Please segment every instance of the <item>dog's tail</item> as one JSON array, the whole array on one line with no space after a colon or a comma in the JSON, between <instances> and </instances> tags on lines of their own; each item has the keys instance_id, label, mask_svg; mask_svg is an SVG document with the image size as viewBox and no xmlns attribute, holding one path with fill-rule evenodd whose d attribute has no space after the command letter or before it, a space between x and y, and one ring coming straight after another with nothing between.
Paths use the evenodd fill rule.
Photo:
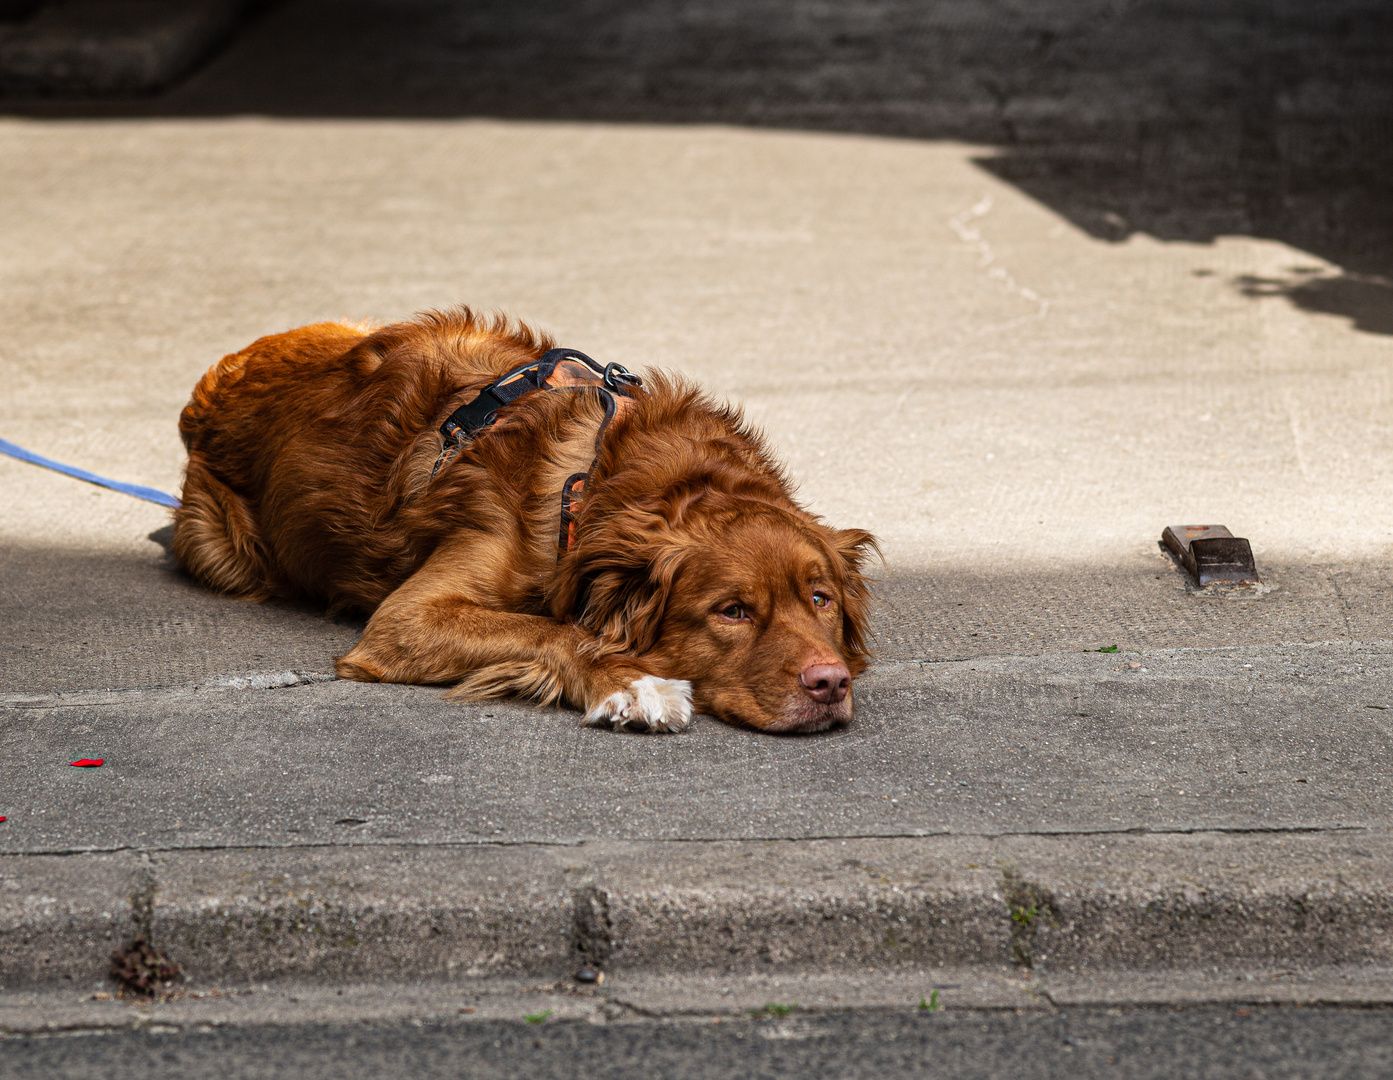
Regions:
<instances>
[{"instance_id":1,"label":"dog's tail","mask_svg":"<svg viewBox=\"0 0 1393 1080\"><path fill-rule=\"evenodd\" d=\"M173 551L182 566L199 581L218 591L249 599L262 601L272 598L277 592L267 556L254 519L244 500L219 480L200 458L191 455L186 472L181 505L174 513Z\"/></svg>"},{"instance_id":2,"label":"dog's tail","mask_svg":"<svg viewBox=\"0 0 1393 1080\"><path fill-rule=\"evenodd\" d=\"M180 507L174 511L173 552L184 569L206 586L221 592L254 600L267 600L276 594L269 560L261 540L253 510L222 477L228 467L237 468L228 458L225 429L234 419L229 396L245 375L247 352L230 354L208 369L196 385L179 418L179 431L188 453Z\"/></svg>"}]
</instances>

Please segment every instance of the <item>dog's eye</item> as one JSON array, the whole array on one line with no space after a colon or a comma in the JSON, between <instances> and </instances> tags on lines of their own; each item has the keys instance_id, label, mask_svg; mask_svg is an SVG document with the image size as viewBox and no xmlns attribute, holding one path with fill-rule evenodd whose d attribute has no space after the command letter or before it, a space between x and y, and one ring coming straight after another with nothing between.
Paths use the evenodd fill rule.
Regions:
<instances>
[{"instance_id":1,"label":"dog's eye","mask_svg":"<svg viewBox=\"0 0 1393 1080\"><path fill-rule=\"evenodd\" d=\"M732 604L721 610L720 614L724 617L732 621L743 621L746 617L746 612L742 605L736 604Z\"/></svg>"},{"instance_id":2,"label":"dog's eye","mask_svg":"<svg viewBox=\"0 0 1393 1080\"><path fill-rule=\"evenodd\" d=\"M831 601L826 594L819 592L814 592L812 596L812 601L815 607L822 608L827 606Z\"/></svg>"}]
</instances>

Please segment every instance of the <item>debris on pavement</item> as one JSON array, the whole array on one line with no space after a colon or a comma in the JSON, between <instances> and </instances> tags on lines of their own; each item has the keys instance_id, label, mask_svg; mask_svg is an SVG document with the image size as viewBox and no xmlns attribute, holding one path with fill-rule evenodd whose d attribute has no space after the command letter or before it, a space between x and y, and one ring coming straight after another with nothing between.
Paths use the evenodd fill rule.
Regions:
<instances>
[{"instance_id":1,"label":"debris on pavement","mask_svg":"<svg viewBox=\"0 0 1393 1080\"><path fill-rule=\"evenodd\" d=\"M160 951L151 946L146 938L141 937L132 940L125 949L112 954L111 976L119 983L123 992L149 997L168 989L181 975L180 968Z\"/></svg>"},{"instance_id":2,"label":"debris on pavement","mask_svg":"<svg viewBox=\"0 0 1393 1080\"><path fill-rule=\"evenodd\" d=\"M96 758L81 758L76 760L69 762L70 766L82 768L90 768L99 767L104 764L104 759Z\"/></svg>"}]
</instances>

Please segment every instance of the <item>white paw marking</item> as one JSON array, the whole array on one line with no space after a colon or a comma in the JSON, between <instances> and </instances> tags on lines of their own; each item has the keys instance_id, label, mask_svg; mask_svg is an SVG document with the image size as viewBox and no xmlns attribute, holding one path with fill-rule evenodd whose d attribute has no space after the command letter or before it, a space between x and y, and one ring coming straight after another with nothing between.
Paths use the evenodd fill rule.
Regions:
<instances>
[{"instance_id":1,"label":"white paw marking","mask_svg":"<svg viewBox=\"0 0 1393 1080\"><path fill-rule=\"evenodd\" d=\"M655 676L644 676L633 681L627 689L616 692L588 712L584 719L587 724L639 731L660 732L677 732L687 728L692 714L691 685L688 681L663 679Z\"/></svg>"}]
</instances>

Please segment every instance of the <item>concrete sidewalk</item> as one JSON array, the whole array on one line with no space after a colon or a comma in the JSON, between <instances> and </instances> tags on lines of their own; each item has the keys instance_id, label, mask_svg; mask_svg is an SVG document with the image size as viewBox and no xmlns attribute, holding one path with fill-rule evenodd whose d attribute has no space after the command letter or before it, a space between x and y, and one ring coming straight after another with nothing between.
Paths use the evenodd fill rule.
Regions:
<instances>
[{"instance_id":1,"label":"concrete sidewalk","mask_svg":"<svg viewBox=\"0 0 1393 1080\"><path fill-rule=\"evenodd\" d=\"M11 807L5 850L20 854L318 847L327 844L582 844L601 839L644 841L783 840L893 836L1381 830L1393 826L1384 784L1393 764L1393 647L1386 645L1167 651L1111 655L1016 657L932 664L883 664L858 682L859 715L850 730L820 737L776 738L702 718L681 738L621 738L579 725L575 712L503 702L469 706L443 700L439 689L336 681L263 688L232 686L0 697L9 767L28 780L20 803ZM100 770L72 769L67 760L103 757ZM271 683L308 678L290 672Z\"/></svg>"},{"instance_id":2,"label":"concrete sidewalk","mask_svg":"<svg viewBox=\"0 0 1393 1080\"><path fill-rule=\"evenodd\" d=\"M782 995L806 1008L907 1007L936 988L956 1007L1028 1007L1120 1001L1393 1002L1393 860L1385 786L1393 677L1388 648L1301 647L1141 654L1143 667L1096 655L885 665L862 683L864 717L847 733L783 740L703 722L681 738L621 738L577 726L571 714L504 704L461 709L429 689L280 679L201 688L8 696L0 704L12 769L31 785L0 869L0 924L5 934L0 1022L17 1030L142 1022L103 994L109 954L137 935L162 943L192 981L160 1014L181 1022L450 1014L466 996L483 1019L551 1008L574 1018L657 1012L739 1013ZM569 977L586 963L606 971L603 987L578 988ZM65 757L103 753L101 770L71 770ZM403 997L371 992L389 984L416 986Z\"/></svg>"},{"instance_id":3,"label":"concrete sidewalk","mask_svg":"<svg viewBox=\"0 0 1393 1080\"><path fill-rule=\"evenodd\" d=\"M361 624L210 596L181 576L164 551L166 511L0 457L0 868L0 1025L7 1029L308 1016L510 1014L550 1007L588 1017L751 1008L787 998L815 1008L912 1006L934 988L961 1005L1218 1000L1390 1001L1389 725L1393 720L1393 633L1388 632L1393 341L1366 299L1383 297L1379 266L1278 229L1107 235L1007 167L1022 148L923 138L527 118L231 116L249 72L285 70L276 20L314 20L315 3L274 7L208 69L165 97L119 107L30 102L0 121L0 435L47 456L171 491L179 484L178 410L205 367L262 334L321 318L393 318L462 301L527 317L597 358L684 370L758 420L819 514L876 531L885 546L878 666L859 683L856 724L832 735L780 740L700 720L683 736L639 738L581 729L569 711L443 702L439 690L325 681ZM1195 591L1156 546L1165 524L1219 522L1252 539L1265 586L1242 594ZM104 998L110 950L145 932L185 969L182 997L139 1010ZM1372 290L1351 307L1305 302L1354 274ZM604 968L606 983L582 989L569 978L583 961ZM1313 38L1311 70L1339 69ZM1159 83L1135 99L1162 109Z\"/></svg>"}]
</instances>

